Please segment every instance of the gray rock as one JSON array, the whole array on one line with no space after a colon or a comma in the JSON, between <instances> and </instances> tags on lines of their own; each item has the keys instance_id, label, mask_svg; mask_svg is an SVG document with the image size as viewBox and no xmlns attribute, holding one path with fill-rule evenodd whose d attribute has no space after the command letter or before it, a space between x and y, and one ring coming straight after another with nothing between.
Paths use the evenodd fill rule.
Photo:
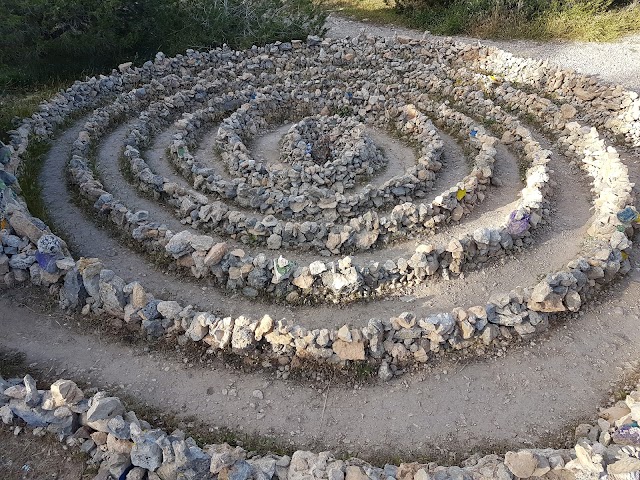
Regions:
<instances>
[{"instance_id":1,"label":"gray rock","mask_svg":"<svg viewBox=\"0 0 640 480\"><path fill-rule=\"evenodd\" d=\"M379 368L378 373L379 378L385 382L391 380L393 377L393 373L388 363L383 361Z\"/></svg>"},{"instance_id":2,"label":"gray rock","mask_svg":"<svg viewBox=\"0 0 640 480\"><path fill-rule=\"evenodd\" d=\"M235 462L228 472L228 480L247 480L251 477L253 473L253 469L251 465L247 462L243 460L239 460Z\"/></svg>"},{"instance_id":3,"label":"gray rock","mask_svg":"<svg viewBox=\"0 0 640 480\"><path fill-rule=\"evenodd\" d=\"M3 423L7 425L11 425L13 421L14 415L12 410L10 406L9 405L5 405L1 407L0 408L0 419Z\"/></svg>"},{"instance_id":4,"label":"gray rock","mask_svg":"<svg viewBox=\"0 0 640 480\"><path fill-rule=\"evenodd\" d=\"M129 455L127 454L110 452L107 456L105 461L106 467L113 478L120 479L124 474L130 468L132 463Z\"/></svg>"},{"instance_id":5,"label":"gray rock","mask_svg":"<svg viewBox=\"0 0 640 480\"><path fill-rule=\"evenodd\" d=\"M54 255L62 253L63 244L62 240L58 237L54 235L50 234L45 234L40 237L37 243L37 247L39 252L46 254L50 254Z\"/></svg>"},{"instance_id":6,"label":"gray rock","mask_svg":"<svg viewBox=\"0 0 640 480\"><path fill-rule=\"evenodd\" d=\"M63 287L60 291L60 298L63 305L62 306L73 309L76 308L85 302L86 296L86 291L82 282L82 278L76 270L71 270L65 275Z\"/></svg>"},{"instance_id":7,"label":"gray rock","mask_svg":"<svg viewBox=\"0 0 640 480\"><path fill-rule=\"evenodd\" d=\"M124 318L124 306L126 305L126 301L124 293L125 282L111 270L104 269L100 271L100 278L99 285L100 299L103 303L103 307L108 313L120 318Z\"/></svg>"},{"instance_id":8,"label":"gray rock","mask_svg":"<svg viewBox=\"0 0 640 480\"><path fill-rule=\"evenodd\" d=\"M183 309L181 305L177 302L173 301L160 301L157 305L157 310L163 317L168 319L172 319L176 318Z\"/></svg>"},{"instance_id":9,"label":"gray rock","mask_svg":"<svg viewBox=\"0 0 640 480\"><path fill-rule=\"evenodd\" d=\"M109 419L107 423L107 427L110 434L119 439L127 440L131 438L130 428L130 424L124 420L120 414L114 417Z\"/></svg>"},{"instance_id":10,"label":"gray rock","mask_svg":"<svg viewBox=\"0 0 640 480\"><path fill-rule=\"evenodd\" d=\"M136 441L131 451L131 463L136 466L152 471L152 472L158 469L162 464L162 448L153 441Z\"/></svg>"},{"instance_id":11,"label":"gray rock","mask_svg":"<svg viewBox=\"0 0 640 480\"><path fill-rule=\"evenodd\" d=\"M144 479L146 475L146 470L140 467L135 467L128 472L125 480L144 480Z\"/></svg>"},{"instance_id":12,"label":"gray rock","mask_svg":"<svg viewBox=\"0 0 640 480\"><path fill-rule=\"evenodd\" d=\"M30 266L36 262L36 258L34 255L30 255L25 253L21 253L17 255L13 255L9 260L9 265L12 269L27 270Z\"/></svg>"},{"instance_id":13,"label":"gray rock","mask_svg":"<svg viewBox=\"0 0 640 480\"><path fill-rule=\"evenodd\" d=\"M55 382L51 385L51 394L56 406L73 405L84 399L84 394L75 383L69 380L60 379Z\"/></svg>"},{"instance_id":14,"label":"gray rock","mask_svg":"<svg viewBox=\"0 0 640 480\"><path fill-rule=\"evenodd\" d=\"M117 397L113 397L99 396L96 394L91 401L91 404L87 413L87 421L92 422L102 420L108 420L124 413L124 408Z\"/></svg>"},{"instance_id":15,"label":"gray rock","mask_svg":"<svg viewBox=\"0 0 640 480\"><path fill-rule=\"evenodd\" d=\"M41 400L41 394L38 392L35 380L29 375L26 375L23 380L24 386L25 384L26 393L24 401L29 406L33 407L39 405Z\"/></svg>"}]
</instances>

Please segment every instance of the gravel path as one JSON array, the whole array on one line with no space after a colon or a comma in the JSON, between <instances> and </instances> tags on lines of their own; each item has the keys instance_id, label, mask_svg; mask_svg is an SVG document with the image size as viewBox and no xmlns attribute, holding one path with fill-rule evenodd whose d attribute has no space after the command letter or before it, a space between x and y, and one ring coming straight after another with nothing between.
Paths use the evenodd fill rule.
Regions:
<instances>
[{"instance_id":1,"label":"gravel path","mask_svg":"<svg viewBox=\"0 0 640 480\"><path fill-rule=\"evenodd\" d=\"M547 60L551 63L587 74L594 75L607 82L623 85L627 88L640 92L640 35L634 35L613 43L561 42L542 42L518 40L499 41L491 40L483 40L467 37L454 37L463 42L480 42L487 45L494 45L519 56ZM400 27L380 26L349 19L332 14L325 25L328 29L327 36L335 38L358 35L362 30L369 34L388 37L396 35L418 38L423 37L423 32Z\"/></svg>"}]
</instances>

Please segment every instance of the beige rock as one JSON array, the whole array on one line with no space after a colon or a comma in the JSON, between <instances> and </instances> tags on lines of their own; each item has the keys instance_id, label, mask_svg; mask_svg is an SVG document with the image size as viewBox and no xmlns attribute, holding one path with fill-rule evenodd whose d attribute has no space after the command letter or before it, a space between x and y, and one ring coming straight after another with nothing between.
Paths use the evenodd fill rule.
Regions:
<instances>
[{"instance_id":1,"label":"beige rock","mask_svg":"<svg viewBox=\"0 0 640 480\"><path fill-rule=\"evenodd\" d=\"M227 245L225 242L221 242L214 245L210 249L204 259L204 265L209 266L217 265L222 259L227 251Z\"/></svg>"},{"instance_id":2,"label":"beige rock","mask_svg":"<svg viewBox=\"0 0 640 480\"><path fill-rule=\"evenodd\" d=\"M254 337L258 342L268 333L273 329L274 324L273 320L269 315L265 315L258 324L254 333Z\"/></svg>"},{"instance_id":3,"label":"beige rock","mask_svg":"<svg viewBox=\"0 0 640 480\"><path fill-rule=\"evenodd\" d=\"M620 401L613 406L600 411L600 416L606 420L612 423L625 416L631 413L631 411L627 405L624 402Z\"/></svg>"},{"instance_id":4,"label":"beige rock","mask_svg":"<svg viewBox=\"0 0 640 480\"><path fill-rule=\"evenodd\" d=\"M356 466L347 466L346 471L345 480L369 480L369 478L363 471L360 467Z\"/></svg>"},{"instance_id":5,"label":"beige rock","mask_svg":"<svg viewBox=\"0 0 640 480\"><path fill-rule=\"evenodd\" d=\"M347 342L343 340L337 339L333 344L333 349L340 359L345 360L365 360L364 342Z\"/></svg>"},{"instance_id":6,"label":"beige rock","mask_svg":"<svg viewBox=\"0 0 640 480\"><path fill-rule=\"evenodd\" d=\"M29 217L21 212L17 211L9 218L9 223L18 236L22 237L26 236L35 244L45 232L33 223Z\"/></svg>"},{"instance_id":7,"label":"beige rock","mask_svg":"<svg viewBox=\"0 0 640 480\"><path fill-rule=\"evenodd\" d=\"M568 120L574 118L577 112L577 110L572 105L568 104L563 104L560 108L561 113L563 117L563 118Z\"/></svg>"},{"instance_id":8,"label":"beige rock","mask_svg":"<svg viewBox=\"0 0 640 480\"><path fill-rule=\"evenodd\" d=\"M640 459L630 457L626 457L615 462L607 466L607 472L610 474L624 474L636 472L640 472Z\"/></svg>"},{"instance_id":9,"label":"beige rock","mask_svg":"<svg viewBox=\"0 0 640 480\"><path fill-rule=\"evenodd\" d=\"M73 381L62 379L55 382L51 385L51 394L56 406L68 405L72 405L78 402L84 398L84 395L82 391Z\"/></svg>"},{"instance_id":10,"label":"beige rock","mask_svg":"<svg viewBox=\"0 0 640 480\"><path fill-rule=\"evenodd\" d=\"M108 451L124 454L130 454L133 446L133 442L127 440L119 439L112 435L108 434L106 443Z\"/></svg>"},{"instance_id":11,"label":"beige rock","mask_svg":"<svg viewBox=\"0 0 640 480\"><path fill-rule=\"evenodd\" d=\"M531 477L538 467L538 460L532 452L528 451L522 451L518 452L507 452L505 456L505 463L509 470L518 478L527 478Z\"/></svg>"},{"instance_id":12,"label":"beige rock","mask_svg":"<svg viewBox=\"0 0 640 480\"><path fill-rule=\"evenodd\" d=\"M107 443L108 435L108 433L104 432L95 432L90 435L92 440L99 446Z\"/></svg>"}]
</instances>

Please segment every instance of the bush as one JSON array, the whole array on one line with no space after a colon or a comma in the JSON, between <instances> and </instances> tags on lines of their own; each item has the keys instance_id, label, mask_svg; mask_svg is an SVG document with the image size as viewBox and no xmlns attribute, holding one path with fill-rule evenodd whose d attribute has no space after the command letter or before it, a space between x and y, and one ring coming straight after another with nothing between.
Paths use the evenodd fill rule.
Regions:
<instances>
[{"instance_id":1,"label":"bush","mask_svg":"<svg viewBox=\"0 0 640 480\"><path fill-rule=\"evenodd\" d=\"M0 16L3 20L3 33L0 37L0 89L19 88L39 83L73 78L85 72L106 71L127 60L142 61L149 59L159 50L172 55L189 48L210 48L225 43L238 48L279 40L305 37L309 34L319 33L324 22L324 15L310 0L34 0L1 0Z\"/></svg>"},{"instance_id":2,"label":"bush","mask_svg":"<svg viewBox=\"0 0 640 480\"><path fill-rule=\"evenodd\" d=\"M433 33L444 34L465 34L482 37L507 38L568 38L588 40L607 40L640 29L640 5L637 0L445 0L384 0L393 3L394 10L407 19L412 26L431 29Z\"/></svg>"}]
</instances>

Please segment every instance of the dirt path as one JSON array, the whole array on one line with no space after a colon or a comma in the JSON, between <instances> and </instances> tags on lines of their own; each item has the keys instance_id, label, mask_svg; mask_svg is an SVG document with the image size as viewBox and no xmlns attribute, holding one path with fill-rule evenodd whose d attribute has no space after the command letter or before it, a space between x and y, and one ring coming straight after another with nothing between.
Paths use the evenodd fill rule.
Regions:
<instances>
[{"instance_id":1,"label":"dirt path","mask_svg":"<svg viewBox=\"0 0 640 480\"><path fill-rule=\"evenodd\" d=\"M215 362L192 366L181 358L113 341L97 332L82 334L70 329L70 321L59 314L37 314L23 304L33 305L33 289L17 289L0 294L0 349L18 349L26 354L26 362L54 370L67 377L89 380L95 387L109 387L161 409L194 416L205 423L244 432L270 436L300 448L329 448L373 455L377 452L409 458L418 455L433 455L435 448L450 449L463 453L492 444L513 448L546 442L565 425L572 427L583 418L592 416L596 407L608 397L612 379L617 380L623 373L620 367L637 359L637 346L640 341L639 316L640 272L636 265L634 272L600 305L551 332L548 336L483 360L469 363L448 361L420 372L406 375L387 384L348 386L332 384L328 386L280 380L264 372L240 373ZM264 398L253 396L258 389Z\"/></svg>"},{"instance_id":2,"label":"dirt path","mask_svg":"<svg viewBox=\"0 0 640 480\"><path fill-rule=\"evenodd\" d=\"M576 42L542 42L518 40L507 40L503 41L483 40L467 37L453 37L457 40L469 43L481 42L486 45L493 45L522 57L530 57L549 61L549 63L593 75L609 83L621 84L627 88L640 92L640 35L634 35L612 43ZM418 38L425 36L424 32L400 27L375 25L345 18L332 13L325 24L328 37L339 38L349 36L356 36L363 30L369 34L387 37L397 35Z\"/></svg>"}]
</instances>

